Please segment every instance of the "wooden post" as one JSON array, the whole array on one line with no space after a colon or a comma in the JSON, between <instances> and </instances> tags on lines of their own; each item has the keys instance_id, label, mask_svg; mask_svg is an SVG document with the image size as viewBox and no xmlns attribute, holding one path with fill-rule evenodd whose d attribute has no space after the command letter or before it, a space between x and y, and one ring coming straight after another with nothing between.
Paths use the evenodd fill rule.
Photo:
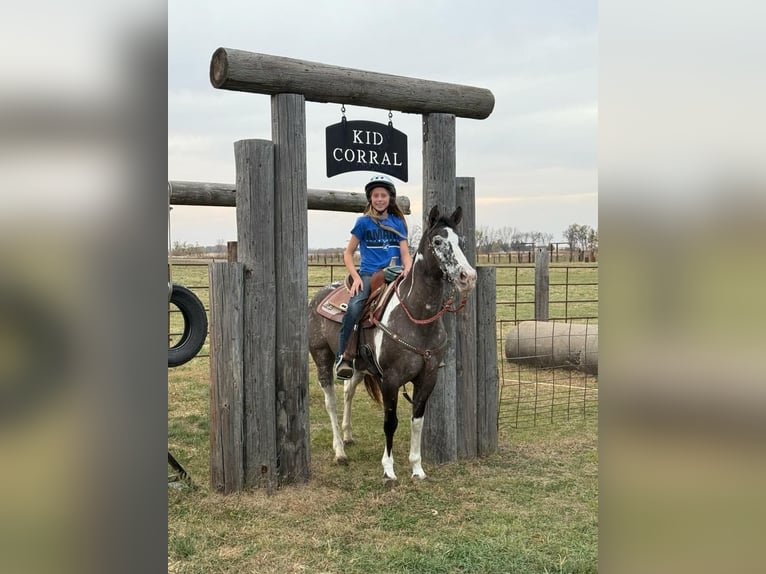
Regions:
<instances>
[{"instance_id":1,"label":"wooden post","mask_svg":"<svg viewBox=\"0 0 766 574\"><path fill-rule=\"evenodd\" d=\"M477 403L476 338L476 308L475 293L471 293L464 309L456 315L456 379L457 455L461 458L475 458L477 445ZM471 266L476 267L475 206L475 179L471 177L457 177L456 182L456 201L463 211L463 215L459 230L465 241L465 254Z\"/></svg>"},{"instance_id":2,"label":"wooden post","mask_svg":"<svg viewBox=\"0 0 766 574\"><path fill-rule=\"evenodd\" d=\"M498 382L497 359L496 308L496 269L492 267L479 267L477 271L476 306L477 328L477 452L480 457L493 453L497 449L498 441L497 425L498 421Z\"/></svg>"},{"instance_id":3,"label":"wooden post","mask_svg":"<svg viewBox=\"0 0 766 574\"><path fill-rule=\"evenodd\" d=\"M243 266L239 263L217 262L209 266L210 304L211 317L210 326L210 449L211 487L217 491L227 493L242 490L244 481L242 401L243 391L243 316L241 312L243 305Z\"/></svg>"},{"instance_id":4,"label":"wooden post","mask_svg":"<svg viewBox=\"0 0 766 574\"><path fill-rule=\"evenodd\" d=\"M457 458L456 421L456 368L455 345L455 315L447 313L443 317L443 322L447 332L449 343L443 357L443 366L438 369L438 381L426 408L423 435L423 455L429 462L440 463L454 462ZM455 116L448 114L434 113L423 116L423 210L424 216L423 229L426 229L426 219L432 207L437 204L440 210L449 214L456 208L456 191L455 174L456 166L455 143Z\"/></svg>"},{"instance_id":5,"label":"wooden post","mask_svg":"<svg viewBox=\"0 0 766 574\"><path fill-rule=\"evenodd\" d=\"M227 241L227 262L237 262L237 241Z\"/></svg>"},{"instance_id":6,"label":"wooden post","mask_svg":"<svg viewBox=\"0 0 766 574\"><path fill-rule=\"evenodd\" d=\"M548 250L544 247L536 247L535 270L535 320L542 321L547 321L549 317L549 263Z\"/></svg>"},{"instance_id":7,"label":"wooden post","mask_svg":"<svg viewBox=\"0 0 766 574\"><path fill-rule=\"evenodd\" d=\"M276 406L278 479L280 484L309 481L310 475L310 450L308 384L308 326L307 195L305 97L298 94L278 94L271 97L272 121L272 139L274 143L274 205L276 309Z\"/></svg>"},{"instance_id":8,"label":"wooden post","mask_svg":"<svg viewBox=\"0 0 766 574\"><path fill-rule=\"evenodd\" d=\"M244 392L244 487L261 487L270 491L277 486L276 420L275 389L275 344L276 322L274 303L276 295L275 275L274 212L274 147L272 142L264 140L242 140L234 143L238 204L236 212L238 241L234 242L239 260L244 266L244 304L241 311L244 317L244 366L243 370Z\"/></svg>"}]
</instances>

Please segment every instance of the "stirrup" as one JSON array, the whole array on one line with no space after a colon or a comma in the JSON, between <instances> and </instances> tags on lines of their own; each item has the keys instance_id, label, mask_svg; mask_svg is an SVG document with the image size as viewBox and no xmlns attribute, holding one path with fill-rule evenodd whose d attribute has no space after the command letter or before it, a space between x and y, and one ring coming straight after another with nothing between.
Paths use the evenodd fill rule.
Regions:
<instances>
[{"instance_id":1,"label":"stirrup","mask_svg":"<svg viewBox=\"0 0 766 574\"><path fill-rule=\"evenodd\" d=\"M334 367L335 375L336 379L345 380L351 379L353 375L354 371L352 363L346 359L341 356L336 362Z\"/></svg>"}]
</instances>

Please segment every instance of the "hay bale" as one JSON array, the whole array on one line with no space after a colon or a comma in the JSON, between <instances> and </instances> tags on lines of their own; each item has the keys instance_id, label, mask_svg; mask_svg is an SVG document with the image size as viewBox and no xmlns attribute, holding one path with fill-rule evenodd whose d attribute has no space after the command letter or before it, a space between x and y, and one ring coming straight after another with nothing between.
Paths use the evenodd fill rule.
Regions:
<instances>
[{"instance_id":1,"label":"hay bale","mask_svg":"<svg viewBox=\"0 0 766 574\"><path fill-rule=\"evenodd\" d=\"M574 368L590 374L598 374L598 325L559 322L525 321L520 323L507 334L505 342L505 357L510 361L544 367L563 367Z\"/></svg>"}]
</instances>

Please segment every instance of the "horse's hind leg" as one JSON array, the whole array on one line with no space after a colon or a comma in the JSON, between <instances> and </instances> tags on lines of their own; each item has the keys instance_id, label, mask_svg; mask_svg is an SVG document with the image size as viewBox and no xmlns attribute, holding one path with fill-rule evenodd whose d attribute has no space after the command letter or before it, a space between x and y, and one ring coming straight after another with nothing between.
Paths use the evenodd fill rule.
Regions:
<instances>
[{"instance_id":1,"label":"horse's hind leg","mask_svg":"<svg viewBox=\"0 0 766 574\"><path fill-rule=\"evenodd\" d=\"M357 385L364 379L364 372L355 371L352 378L344 382L344 405L342 426L343 436L343 441L346 445L353 444L351 417L352 407L352 402Z\"/></svg>"},{"instance_id":2,"label":"horse's hind leg","mask_svg":"<svg viewBox=\"0 0 766 574\"><path fill-rule=\"evenodd\" d=\"M348 460L345 452L344 445L339 426L333 374L333 362L334 356L330 350L325 353L314 355L314 360L317 366L318 378L325 397L325 408L330 418L333 436L333 447L335 454L335 461L339 464L347 464Z\"/></svg>"}]
</instances>

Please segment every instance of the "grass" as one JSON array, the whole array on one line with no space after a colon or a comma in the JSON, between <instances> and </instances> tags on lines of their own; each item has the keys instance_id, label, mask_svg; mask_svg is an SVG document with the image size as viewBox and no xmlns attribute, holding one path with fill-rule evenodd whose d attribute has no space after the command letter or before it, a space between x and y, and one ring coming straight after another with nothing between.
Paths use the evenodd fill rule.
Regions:
<instances>
[{"instance_id":1,"label":"grass","mask_svg":"<svg viewBox=\"0 0 766 574\"><path fill-rule=\"evenodd\" d=\"M168 371L168 443L169 449L190 474L194 487L168 490L168 571L178 573L251 572L366 573L501 573L584 573L597 571L598 513L597 416L557 418L540 425L519 428L501 424L497 452L484 458L443 465L423 464L429 478L422 482L411 482L407 460L410 421L408 405L400 400L399 425L394 444L395 468L400 481L393 485L383 484L380 460L383 449L382 412L361 390L354 401L354 444L347 447L349 466L337 466L333 459L331 430L314 367L310 364L311 479L308 484L285 487L270 495L256 490L223 497L209 488L208 382L209 361L199 356L185 365ZM190 287L207 284L207 268L177 266L173 271L174 280ZM330 277L316 277L311 273L310 285ZM206 289L196 290L207 306Z\"/></svg>"}]
</instances>

